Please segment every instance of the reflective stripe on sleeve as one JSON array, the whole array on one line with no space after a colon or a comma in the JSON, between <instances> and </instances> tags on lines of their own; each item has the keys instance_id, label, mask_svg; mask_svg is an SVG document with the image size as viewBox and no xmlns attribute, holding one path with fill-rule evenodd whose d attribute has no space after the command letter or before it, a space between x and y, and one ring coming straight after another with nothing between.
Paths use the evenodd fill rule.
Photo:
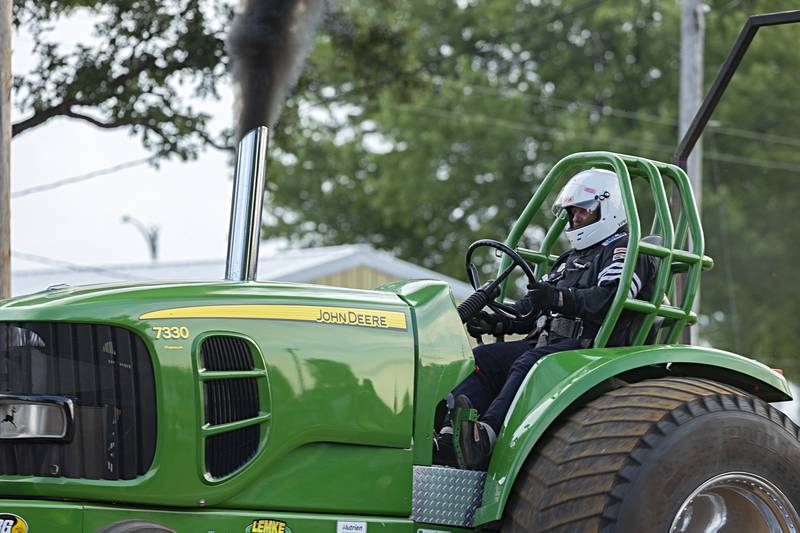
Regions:
<instances>
[{"instance_id":1,"label":"reflective stripe on sleeve","mask_svg":"<svg viewBox=\"0 0 800 533\"><path fill-rule=\"evenodd\" d=\"M598 274L598 285L610 284L619 280L623 270L623 263L617 262L609 265ZM641 289L641 281L638 275L634 272L631 283L629 294L629 298L635 298Z\"/></svg>"}]
</instances>

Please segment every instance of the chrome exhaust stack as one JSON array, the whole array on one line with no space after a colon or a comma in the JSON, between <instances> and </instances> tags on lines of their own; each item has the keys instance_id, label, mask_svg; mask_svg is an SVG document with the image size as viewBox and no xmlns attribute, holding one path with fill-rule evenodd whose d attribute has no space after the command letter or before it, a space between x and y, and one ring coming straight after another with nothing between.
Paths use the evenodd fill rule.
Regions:
<instances>
[{"instance_id":1,"label":"chrome exhaust stack","mask_svg":"<svg viewBox=\"0 0 800 533\"><path fill-rule=\"evenodd\" d=\"M237 164L234 180L225 279L231 281L252 281L256 280L264 192L265 188L267 167L267 151L269 139L269 128L261 126L250 131L243 137L238 146Z\"/></svg>"}]
</instances>

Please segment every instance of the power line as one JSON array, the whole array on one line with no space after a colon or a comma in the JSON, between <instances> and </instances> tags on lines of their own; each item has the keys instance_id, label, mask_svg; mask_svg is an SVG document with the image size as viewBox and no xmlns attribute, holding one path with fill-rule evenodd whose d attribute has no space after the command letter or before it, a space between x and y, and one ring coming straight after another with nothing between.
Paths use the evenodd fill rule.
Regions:
<instances>
[{"instance_id":1,"label":"power line","mask_svg":"<svg viewBox=\"0 0 800 533\"><path fill-rule=\"evenodd\" d=\"M395 109L441 118L454 118L466 122L477 122L487 125L527 132L535 132L559 135L565 138L597 142L597 138L591 135L568 132L564 130L516 121L491 117L477 113L460 113L434 107L404 104L398 104L382 103L386 106ZM800 172L800 162L796 163L755 159L716 152L705 153L704 157L713 160L730 163L795 172ZM614 138L613 142L618 144L671 154L674 147L660 144L621 138Z\"/></svg>"},{"instance_id":2,"label":"power line","mask_svg":"<svg viewBox=\"0 0 800 533\"><path fill-rule=\"evenodd\" d=\"M417 106L405 104L399 104L383 103L383 105L400 110L417 113L440 118L457 118L466 122L477 122L518 131L544 133L558 135L568 138L594 142L598 139L591 135L571 132L561 129L492 117L477 113L459 113L443 109L426 106ZM616 138L613 142L623 145L640 148L671 153L673 147L665 145L621 138Z\"/></svg>"},{"instance_id":3,"label":"power line","mask_svg":"<svg viewBox=\"0 0 800 533\"><path fill-rule=\"evenodd\" d=\"M150 278L139 276L134 276L128 273L122 271L100 267L89 267L49 257L12 250L12 256L25 260L51 266L55 266L78 272L88 272L102 275L117 280L122 277L125 280L149 280Z\"/></svg>"},{"instance_id":4,"label":"power line","mask_svg":"<svg viewBox=\"0 0 800 533\"><path fill-rule=\"evenodd\" d=\"M800 139L798 139L782 136L729 127L716 126L709 124L709 129L721 134L768 142L774 144L784 144L789 146L800 147Z\"/></svg>"},{"instance_id":5,"label":"power line","mask_svg":"<svg viewBox=\"0 0 800 533\"><path fill-rule=\"evenodd\" d=\"M548 98L511 88L502 89L464 83L448 79L442 79L445 83L473 90L482 94L507 97L512 93L537 101L547 106L558 107L570 110L577 107L593 110L603 115L607 115L669 126L677 126L676 121L644 113L616 109L612 107L554 98ZM457 117L463 120L478 120L482 123L519 131L553 134L580 140L595 141L594 136L577 133L571 133L563 130L477 114L466 115L431 107L384 103L387 107L434 116L449 118ZM128 161L109 167L12 192L9 196L14 199L113 174L126 169L152 162L158 156L149 157ZM729 127L709 126L719 133L778 144L800 147L800 139ZM715 152L705 156L720 161L797 172L798 164L752 159ZM660 144L618 138L613 142L633 147L668 153L672 153L673 147Z\"/></svg>"},{"instance_id":6,"label":"power line","mask_svg":"<svg viewBox=\"0 0 800 533\"><path fill-rule=\"evenodd\" d=\"M158 156L149 156L149 157L125 162L106 168L93 171L88 173L62 179L13 192L11 194L11 198L13 199L58 188L64 186L73 184L112 174L122 170L148 163L156 159Z\"/></svg>"},{"instance_id":7,"label":"power line","mask_svg":"<svg viewBox=\"0 0 800 533\"><path fill-rule=\"evenodd\" d=\"M727 163L741 164L746 165L785 171L792 172L800 172L800 163L795 163L756 159L717 152L708 152L704 156L711 160Z\"/></svg>"},{"instance_id":8,"label":"power line","mask_svg":"<svg viewBox=\"0 0 800 533\"><path fill-rule=\"evenodd\" d=\"M508 97L512 94L531 100L537 101L543 105L550 107L557 107L571 111L579 108L594 111L604 116L612 116L671 127L677 127L677 120L670 119L641 112L624 110L605 105L600 105L584 102L566 100L548 97L522 91L515 88L494 88L476 84L470 84L451 79L442 79L441 81L447 84L469 89L475 92L486 95ZM738 137L797 147L800 147L800 138L796 138L731 127L709 124L709 128L727 136Z\"/></svg>"},{"instance_id":9,"label":"power line","mask_svg":"<svg viewBox=\"0 0 800 533\"><path fill-rule=\"evenodd\" d=\"M480 85L473 85L461 83L455 80L445 79L445 83L462 87L467 87L476 92L487 95L508 97L512 93L530 100L535 100L546 106L563 108L569 110L576 108L584 108L592 110L604 115L609 115L668 126L677 126L677 121L640 112L621 110L608 106L604 106L577 101L573 101L541 96L536 94L524 92L514 88L497 89Z\"/></svg>"},{"instance_id":10,"label":"power line","mask_svg":"<svg viewBox=\"0 0 800 533\"><path fill-rule=\"evenodd\" d=\"M734 341L734 345L737 353L741 353L742 349L741 342L741 330L736 295L735 282L729 244L728 214L724 212L722 202L717 202L717 214L721 240L721 245L720 250L722 255L725 279L725 284L731 318ZM719 181L720 173L716 160L711 163L711 179L715 187L719 187ZM710 134L707 138L710 146L715 146L715 136Z\"/></svg>"}]
</instances>

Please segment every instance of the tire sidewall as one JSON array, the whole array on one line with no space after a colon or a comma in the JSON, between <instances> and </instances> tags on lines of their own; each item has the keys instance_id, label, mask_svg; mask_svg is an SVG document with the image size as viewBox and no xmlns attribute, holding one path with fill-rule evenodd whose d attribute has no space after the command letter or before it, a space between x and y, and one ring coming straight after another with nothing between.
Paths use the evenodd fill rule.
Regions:
<instances>
[{"instance_id":1,"label":"tire sidewall","mask_svg":"<svg viewBox=\"0 0 800 533\"><path fill-rule=\"evenodd\" d=\"M621 486L616 495L622 499L610 509L617 518L611 531L618 532L642 531L667 532L681 505L702 483L718 475L733 472L744 472L757 475L773 483L792 503L796 510L800 510L800 443L795 436L773 420L755 413L739 410L710 411L689 420L663 435L655 434L645 437L653 447L643 451L619 473L631 481ZM762 404L765 410L772 409Z\"/></svg>"}]
</instances>

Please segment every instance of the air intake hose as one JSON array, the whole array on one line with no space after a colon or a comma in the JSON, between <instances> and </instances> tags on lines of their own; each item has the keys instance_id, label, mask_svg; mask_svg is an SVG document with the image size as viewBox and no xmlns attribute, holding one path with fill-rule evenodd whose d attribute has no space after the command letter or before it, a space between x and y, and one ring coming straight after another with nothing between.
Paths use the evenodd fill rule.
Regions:
<instances>
[{"instance_id":1,"label":"air intake hose","mask_svg":"<svg viewBox=\"0 0 800 533\"><path fill-rule=\"evenodd\" d=\"M458 306L458 312L462 323L465 323L476 315L492 300L497 296L498 288L494 281L489 281L478 289Z\"/></svg>"}]
</instances>

